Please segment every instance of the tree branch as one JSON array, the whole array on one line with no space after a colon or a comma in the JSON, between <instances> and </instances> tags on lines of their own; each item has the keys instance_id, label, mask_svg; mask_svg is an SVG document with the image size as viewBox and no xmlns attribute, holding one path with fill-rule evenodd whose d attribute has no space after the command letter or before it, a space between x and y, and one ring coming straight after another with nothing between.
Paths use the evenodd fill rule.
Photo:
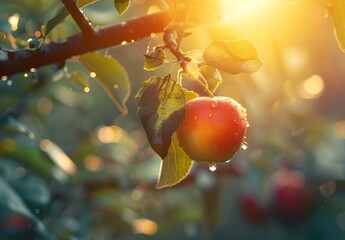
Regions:
<instances>
[{"instance_id":1,"label":"tree branch","mask_svg":"<svg viewBox=\"0 0 345 240\"><path fill-rule=\"evenodd\" d=\"M62 0L63 3L82 32L83 34L87 34L90 35L94 33L94 31L89 21L78 7L75 0Z\"/></svg>"},{"instance_id":2,"label":"tree branch","mask_svg":"<svg viewBox=\"0 0 345 240\"><path fill-rule=\"evenodd\" d=\"M62 64L69 58L89 52L118 45L125 41L129 42L133 40L136 41L149 36L153 33L163 32L165 27L168 25L172 18L169 12L160 12L157 13L134 19L115 25L113 25L94 30L94 34L90 35L77 34L61 42L53 42L49 44L43 45L39 48L35 50L31 50L27 49L18 51L7 52L8 56L6 60L0 60L0 77L11 75L22 72L28 71L32 68L38 68L50 64Z\"/></svg>"}]
</instances>

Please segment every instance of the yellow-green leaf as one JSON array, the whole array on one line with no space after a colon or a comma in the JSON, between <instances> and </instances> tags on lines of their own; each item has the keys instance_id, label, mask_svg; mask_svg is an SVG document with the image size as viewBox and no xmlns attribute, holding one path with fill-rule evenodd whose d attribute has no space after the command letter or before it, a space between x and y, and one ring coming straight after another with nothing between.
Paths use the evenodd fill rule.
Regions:
<instances>
[{"instance_id":1,"label":"yellow-green leaf","mask_svg":"<svg viewBox=\"0 0 345 240\"><path fill-rule=\"evenodd\" d=\"M231 74L246 73L253 73L261 69L263 65L262 61L260 59L256 49L250 41L244 40L239 40L237 41L214 41L209 44L206 48L204 52L203 57L207 65L211 66L220 70Z\"/></svg>"},{"instance_id":2,"label":"yellow-green leaf","mask_svg":"<svg viewBox=\"0 0 345 240\"><path fill-rule=\"evenodd\" d=\"M166 56L165 51L161 48L155 48L151 53L145 54L144 53L145 58L145 62L144 67L145 70L150 71L154 70L158 68L164 63Z\"/></svg>"},{"instance_id":3,"label":"yellow-green leaf","mask_svg":"<svg viewBox=\"0 0 345 240\"><path fill-rule=\"evenodd\" d=\"M114 5L119 14L120 15L121 15L128 9L130 2L130 0L114 0Z\"/></svg>"},{"instance_id":4,"label":"yellow-green leaf","mask_svg":"<svg viewBox=\"0 0 345 240\"><path fill-rule=\"evenodd\" d=\"M343 0L331 0L331 5L332 5L329 10L331 14L333 20L334 26L334 30L336 38L340 48L344 53L345 51L345 1Z\"/></svg>"},{"instance_id":5,"label":"yellow-green leaf","mask_svg":"<svg viewBox=\"0 0 345 240\"><path fill-rule=\"evenodd\" d=\"M88 76L84 73L80 71L73 71L75 72L71 73L70 78L71 80L83 88L83 89L86 93L88 89L89 91L89 81Z\"/></svg>"},{"instance_id":6,"label":"yellow-green leaf","mask_svg":"<svg viewBox=\"0 0 345 240\"><path fill-rule=\"evenodd\" d=\"M128 78L128 74L121 64L118 63L115 59L106 57L94 52L85 54L79 57L79 61L90 71L96 73L96 78L100 84L122 113L125 114L127 113L127 108L125 104L130 94L130 83Z\"/></svg>"},{"instance_id":7,"label":"yellow-green leaf","mask_svg":"<svg viewBox=\"0 0 345 240\"><path fill-rule=\"evenodd\" d=\"M172 137L172 142L169 149L167 157L161 162L161 166L158 181L156 187L159 188L170 187L177 184L183 180L187 176L191 169L193 161L189 157L183 150L180 146L175 132Z\"/></svg>"},{"instance_id":8,"label":"yellow-green leaf","mask_svg":"<svg viewBox=\"0 0 345 240\"><path fill-rule=\"evenodd\" d=\"M149 82L145 82L146 84L141 92L140 100L138 106L138 116L144 128L150 144L154 151L163 159L166 157L171 143L171 137L183 120L185 114L186 98L183 90L179 84L177 84L169 75L163 78L159 77L152 77Z\"/></svg>"},{"instance_id":9,"label":"yellow-green leaf","mask_svg":"<svg viewBox=\"0 0 345 240\"><path fill-rule=\"evenodd\" d=\"M221 82L222 82L222 78L218 70L216 68L206 65L201 69L201 74L206 82L209 90L214 93L218 87Z\"/></svg>"}]
</instances>

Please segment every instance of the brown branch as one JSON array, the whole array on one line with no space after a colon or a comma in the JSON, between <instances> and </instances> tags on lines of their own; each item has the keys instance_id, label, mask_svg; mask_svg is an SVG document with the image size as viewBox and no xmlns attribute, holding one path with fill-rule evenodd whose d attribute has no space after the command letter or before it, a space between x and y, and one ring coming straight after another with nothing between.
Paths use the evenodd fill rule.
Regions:
<instances>
[{"instance_id":1,"label":"brown branch","mask_svg":"<svg viewBox=\"0 0 345 240\"><path fill-rule=\"evenodd\" d=\"M0 77L11 75L22 72L28 71L32 68L37 68L51 64L59 64L64 63L68 58L101 49L119 45L124 41L129 42L133 40L135 41L149 36L153 33L163 32L165 27L168 25L172 18L169 12L160 12L130 20L116 25L113 25L94 30L94 34L88 35L79 34L71 37L61 42L53 42L49 44L43 45L39 48L35 50L29 50L29 49L18 51L8 52L8 58L4 60L0 60Z\"/></svg>"},{"instance_id":2,"label":"brown branch","mask_svg":"<svg viewBox=\"0 0 345 240\"><path fill-rule=\"evenodd\" d=\"M76 0L62 0L63 3L76 23L83 34L87 34L90 35L94 33L94 31L89 21L78 7L76 3Z\"/></svg>"}]
</instances>

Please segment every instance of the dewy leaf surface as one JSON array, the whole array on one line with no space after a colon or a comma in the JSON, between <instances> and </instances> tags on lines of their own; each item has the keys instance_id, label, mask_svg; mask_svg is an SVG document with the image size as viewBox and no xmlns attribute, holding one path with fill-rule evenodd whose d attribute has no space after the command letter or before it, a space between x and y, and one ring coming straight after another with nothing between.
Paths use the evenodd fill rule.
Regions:
<instances>
[{"instance_id":1,"label":"dewy leaf surface","mask_svg":"<svg viewBox=\"0 0 345 240\"><path fill-rule=\"evenodd\" d=\"M165 77L152 77L149 81L145 81L138 106L138 116L146 132L150 145L163 160L166 156L171 142L171 136L179 126L183 120L185 113L186 98L183 90L179 84L177 84L169 75Z\"/></svg>"},{"instance_id":2,"label":"dewy leaf surface","mask_svg":"<svg viewBox=\"0 0 345 240\"><path fill-rule=\"evenodd\" d=\"M105 57L99 54L94 52L95 53L88 53L80 56L79 61L90 71L96 73L96 78L100 84L123 114L127 114L127 108L125 104L130 94L130 84L126 70L114 59Z\"/></svg>"},{"instance_id":3,"label":"dewy leaf surface","mask_svg":"<svg viewBox=\"0 0 345 240\"><path fill-rule=\"evenodd\" d=\"M340 48L344 53L345 51L345 1L343 0L330 0L331 2L331 7L329 10L331 14L333 20L334 26L334 30L336 38Z\"/></svg>"},{"instance_id":4,"label":"dewy leaf surface","mask_svg":"<svg viewBox=\"0 0 345 240\"><path fill-rule=\"evenodd\" d=\"M207 65L214 67L220 70L231 74L246 73L250 74L260 70L263 64L259 57L256 49L250 41L244 40L240 40L236 41L214 41L209 44L206 48L204 52L203 57Z\"/></svg>"},{"instance_id":5,"label":"dewy leaf surface","mask_svg":"<svg viewBox=\"0 0 345 240\"><path fill-rule=\"evenodd\" d=\"M168 154L166 157L161 163L160 173L156 187L159 188L170 187L177 184L183 180L187 175L190 171L193 162L184 151L180 146L177 137L175 133L172 137L172 142L169 149Z\"/></svg>"},{"instance_id":6,"label":"dewy leaf surface","mask_svg":"<svg viewBox=\"0 0 345 240\"><path fill-rule=\"evenodd\" d=\"M120 15L121 15L128 9L130 2L130 0L114 0L114 5L119 14Z\"/></svg>"}]
</instances>

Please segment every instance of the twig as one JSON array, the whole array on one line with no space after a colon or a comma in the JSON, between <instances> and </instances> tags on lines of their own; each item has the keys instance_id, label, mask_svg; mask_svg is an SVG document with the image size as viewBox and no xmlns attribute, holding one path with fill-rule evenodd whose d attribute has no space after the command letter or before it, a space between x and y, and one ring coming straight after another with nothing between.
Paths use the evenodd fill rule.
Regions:
<instances>
[{"instance_id":1,"label":"twig","mask_svg":"<svg viewBox=\"0 0 345 240\"><path fill-rule=\"evenodd\" d=\"M0 77L11 75L22 72L28 71L32 68L37 68L51 64L63 64L68 58L101 49L119 45L124 41L129 42L138 40L149 36L153 33L163 32L165 28L172 19L169 12L160 12L157 13L134 19L115 25L113 25L94 30L94 34L90 36L86 36L82 34L78 34L69 38L62 42L53 42L49 44L43 45L39 48L35 50L24 50L11 52L6 60L0 60Z\"/></svg>"},{"instance_id":2,"label":"twig","mask_svg":"<svg viewBox=\"0 0 345 240\"><path fill-rule=\"evenodd\" d=\"M62 0L63 3L82 32L83 34L90 35L94 34L94 31L89 21L83 13L78 7L75 0Z\"/></svg>"}]
</instances>

